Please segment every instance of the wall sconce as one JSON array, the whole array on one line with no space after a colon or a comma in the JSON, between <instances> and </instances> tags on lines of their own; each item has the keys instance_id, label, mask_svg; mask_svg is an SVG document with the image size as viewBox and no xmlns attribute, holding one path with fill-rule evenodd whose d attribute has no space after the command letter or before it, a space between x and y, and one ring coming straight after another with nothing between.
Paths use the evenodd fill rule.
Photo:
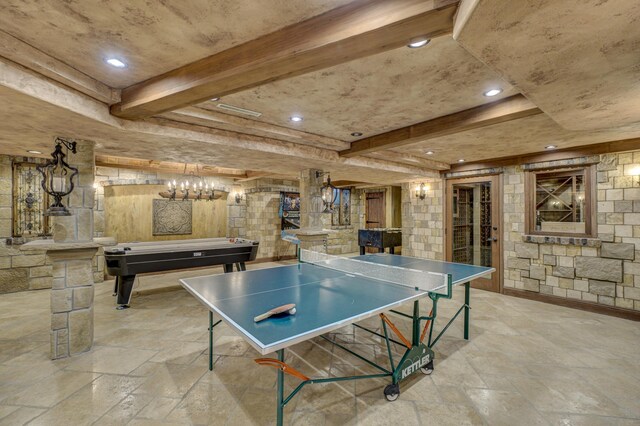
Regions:
<instances>
[{"instance_id":1,"label":"wall sconce","mask_svg":"<svg viewBox=\"0 0 640 426\"><path fill-rule=\"evenodd\" d=\"M628 173L628 175L632 177L632 186L640 186L640 164L639 166L632 167Z\"/></svg>"},{"instance_id":2,"label":"wall sconce","mask_svg":"<svg viewBox=\"0 0 640 426\"><path fill-rule=\"evenodd\" d=\"M234 194L236 204L239 204L243 199L244 193L241 191L235 191Z\"/></svg>"},{"instance_id":3,"label":"wall sconce","mask_svg":"<svg viewBox=\"0 0 640 426\"><path fill-rule=\"evenodd\" d=\"M76 142L74 141L56 137L54 151L51 155L52 159L48 160L45 164L35 167L42 175L41 186L46 193L53 197L54 201L43 215L50 216L70 216L71 214L62 203L62 198L69 195L74 190L74 179L78 174L78 169L69 165L65 160L66 155L63 151L63 147L75 154L76 152Z\"/></svg>"},{"instance_id":4,"label":"wall sconce","mask_svg":"<svg viewBox=\"0 0 640 426\"><path fill-rule=\"evenodd\" d=\"M416 187L415 192L416 198L423 200L426 198L427 190L428 192L428 187L424 183L420 183L419 186Z\"/></svg>"},{"instance_id":5,"label":"wall sconce","mask_svg":"<svg viewBox=\"0 0 640 426\"><path fill-rule=\"evenodd\" d=\"M332 184L329 172L324 172L316 171L316 179L322 176L327 175L327 181L323 183L321 190L321 195L323 202L324 208L322 213L333 213L338 194L337 188Z\"/></svg>"}]
</instances>

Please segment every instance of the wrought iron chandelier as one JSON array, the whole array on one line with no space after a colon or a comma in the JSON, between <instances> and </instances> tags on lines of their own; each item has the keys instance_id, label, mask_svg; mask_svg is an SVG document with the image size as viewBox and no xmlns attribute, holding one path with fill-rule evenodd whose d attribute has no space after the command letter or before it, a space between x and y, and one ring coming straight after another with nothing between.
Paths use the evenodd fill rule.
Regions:
<instances>
[{"instance_id":1,"label":"wrought iron chandelier","mask_svg":"<svg viewBox=\"0 0 640 426\"><path fill-rule=\"evenodd\" d=\"M78 174L78 169L68 164L65 160L69 151L75 155L77 142L72 140L56 137L55 142L55 148L51 155L52 159L48 160L45 164L35 167L42 175L41 185L44 191L53 198L53 202L43 215L50 216L70 216L71 214L67 208L63 204L62 199L70 194L74 188L74 179ZM67 155L62 149L66 148Z\"/></svg>"},{"instance_id":2,"label":"wrought iron chandelier","mask_svg":"<svg viewBox=\"0 0 640 426\"><path fill-rule=\"evenodd\" d=\"M217 195L213 183L206 182L202 177L195 173L198 169L196 164L196 170L190 172L187 176L187 164L185 163L184 173L185 175L185 180L178 183L175 179L167 183L168 191L162 192L159 195L174 201L178 198L183 201L191 199L196 201L201 200L211 201L222 197L221 190Z\"/></svg>"}]
</instances>

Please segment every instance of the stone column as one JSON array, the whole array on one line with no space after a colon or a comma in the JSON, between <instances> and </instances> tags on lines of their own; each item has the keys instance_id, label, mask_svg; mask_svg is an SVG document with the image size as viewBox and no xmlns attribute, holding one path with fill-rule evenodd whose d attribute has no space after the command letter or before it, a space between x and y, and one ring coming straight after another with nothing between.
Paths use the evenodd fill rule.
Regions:
<instances>
[{"instance_id":1,"label":"stone column","mask_svg":"<svg viewBox=\"0 0 640 426\"><path fill-rule=\"evenodd\" d=\"M72 216L53 217L53 238L55 242L89 242L93 240L94 232L93 214L95 191L93 186L95 175L94 141L77 140L77 154L70 154L66 161L72 166L77 167L79 171L73 192L68 197L67 206Z\"/></svg>"},{"instance_id":2,"label":"stone column","mask_svg":"<svg viewBox=\"0 0 640 426\"><path fill-rule=\"evenodd\" d=\"M92 346L94 325L93 321L94 313L93 306L94 296L92 260L98 250L97 244L93 247L73 249L73 248L49 251L48 254L53 262L53 280L51 294L51 359L63 358L90 350Z\"/></svg>"},{"instance_id":3,"label":"stone column","mask_svg":"<svg viewBox=\"0 0 640 426\"><path fill-rule=\"evenodd\" d=\"M318 230L322 229L323 204L321 190L323 182L323 176L316 176L323 171L314 169L308 169L301 172L300 179L300 195L301 199L300 214L300 228L306 230Z\"/></svg>"},{"instance_id":4,"label":"stone column","mask_svg":"<svg viewBox=\"0 0 640 426\"><path fill-rule=\"evenodd\" d=\"M94 143L90 141L77 141L77 153L68 155L67 162L80 170L73 190L68 199L68 207L72 216L53 217L53 241L47 240L34 241L23 245L20 250L46 250L53 263L53 278L51 294L51 359L63 358L90 350L93 342L94 316L93 303L94 299L93 258L97 252L99 245L93 242L93 211L95 191L93 187L95 167L94 156Z\"/></svg>"},{"instance_id":5,"label":"stone column","mask_svg":"<svg viewBox=\"0 0 640 426\"><path fill-rule=\"evenodd\" d=\"M324 208L321 191L323 181L322 170L308 169L301 172L300 179L300 229L295 233L300 242L300 248L303 249L321 252L326 252L327 248L328 232L323 230L323 210Z\"/></svg>"}]
</instances>

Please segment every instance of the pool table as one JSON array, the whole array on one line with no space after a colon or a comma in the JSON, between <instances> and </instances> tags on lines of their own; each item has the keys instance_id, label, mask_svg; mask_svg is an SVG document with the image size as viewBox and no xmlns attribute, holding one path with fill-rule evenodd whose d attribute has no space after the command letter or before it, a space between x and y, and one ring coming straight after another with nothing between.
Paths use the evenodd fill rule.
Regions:
<instances>
[{"instance_id":1,"label":"pool table","mask_svg":"<svg viewBox=\"0 0 640 426\"><path fill-rule=\"evenodd\" d=\"M246 270L245 262L256 260L259 242L240 238L209 238L205 239L172 240L168 241L125 243L104 249L106 272L116 277L114 293L117 297L118 309L124 309L129 307L135 278L137 274L176 270L190 268L223 265L225 273L232 272L235 264L237 270Z\"/></svg>"}]
</instances>

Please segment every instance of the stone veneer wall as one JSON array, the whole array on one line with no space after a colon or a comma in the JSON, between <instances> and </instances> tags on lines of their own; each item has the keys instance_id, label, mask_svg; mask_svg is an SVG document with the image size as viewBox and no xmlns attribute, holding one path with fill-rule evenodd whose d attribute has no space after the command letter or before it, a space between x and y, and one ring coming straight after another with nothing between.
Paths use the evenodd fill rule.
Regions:
<instances>
[{"instance_id":1,"label":"stone veneer wall","mask_svg":"<svg viewBox=\"0 0 640 426\"><path fill-rule=\"evenodd\" d=\"M14 242L12 236L12 188L13 184L12 167L13 160L20 161L35 161L35 159L23 157L16 158L0 154L0 294L19 291L51 288L52 278L52 262L46 257L45 253L24 253L19 250L19 245L10 245ZM26 240L40 239L37 236Z\"/></svg>"},{"instance_id":2,"label":"stone veneer wall","mask_svg":"<svg viewBox=\"0 0 640 426\"><path fill-rule=\"evenodd\" d=\"M279 217L280 191L299 192L298 182L294 180L270 179L260 179L247 182L242 185L243 199L240 204L236 204L232 196L229 197L228 210L229 235L260 241L257 259L278 259L285 256L295 256L296 252L294 244L281 240L281 221Z\"/></svg>"},{"instance_id":3,"label":"stone veneer wall","mask_svg":"<svg viewBox=\"0 0 640 426\"><path fill-rule=\"evenodd\" d=\"M12 237L12 161L36 161L30 158L16 158L0 154L0 294L10 292L51 288L52 284L52 262L42 253L26 253L19 250L19 245L7 245L6 241ZM110 180L131 179L143 180L166 179L173 179L180 180L184 179L184 175L162 173L107 167L96 167L95 182ZM104 237L104 190L102 186L97 186L94 204L94 237ZM94 282L102 282L104 278L104 256L101 248L93 259ZM231 179L214 179L221 184L227 186L231 186Z\"/></svg>"},{"instance_id":4,"label":"stone veneer wall","mask_svg":"<svg viewBox=\"0 0 640 426\"><path fill-rule=\"evenodd\" d=\"M364 227L364 215L365 207L364 190L358 189L353 189L351 193L351 198L350 225L332 226L330 214L324 214L322 220L324 228L334 231L329 233L327 243L327 250L329 254L340 255L350 253L359 252L358 239L358 230Z\"/></svg>"},{"instance_id":5,"label":"stone veneer wall","mask_svg":"<svg viewBox=\"0 0 640 426\"><path fill-rule=\"evenodd\" d=\"M237 186L231 191L238 190L244 193L242 201L237 205L232 193L228 200L228 236L255 239L261 241L257 258L279 258L285 256L295 256L295 245L281 240L280 219L278 215L280 199L280 191L299 192L299 181L276 179L262 179L245 183L241 186ZM357 230L362 226L364 207L364 201L361 196L362 190L353 190L352 195L351 226L331 226L331 214L322 215L323 228L333 230L328 237L327 247L330 254L342 254L358 252L357 237Z\"/></svg>"},{"instance_id":6,"label":"stone veneer wall","mask_svg":"<svg viewBox=\"0 0 640 426\"><path fill-rule=\"evenodd\" d=\"M443 210L444 198L444 180L439 178L430 178L419 181L402 184L402 255L438 260L444 260L444 214ZM421 182L430 187L424 200L415 197L415 189Z\"/></svg>"},{"instance_id":7,"label":"stone veneer wall","mask_svg":"<svg viewBox=\"0 0 640 426\"><path fill-rule=\"evenodd\" d=\"M524 237L524 172L520 166L505 167L504 172L504 287L513 288L628 309L640 310L640 188L635 177L629 176L631 169L640 166L640 151L624 153L601 154L597 168L597 239L571 243L570 238L557 238L553 244L540 242L540 237Z\"/></svg>"}]
</instances>

